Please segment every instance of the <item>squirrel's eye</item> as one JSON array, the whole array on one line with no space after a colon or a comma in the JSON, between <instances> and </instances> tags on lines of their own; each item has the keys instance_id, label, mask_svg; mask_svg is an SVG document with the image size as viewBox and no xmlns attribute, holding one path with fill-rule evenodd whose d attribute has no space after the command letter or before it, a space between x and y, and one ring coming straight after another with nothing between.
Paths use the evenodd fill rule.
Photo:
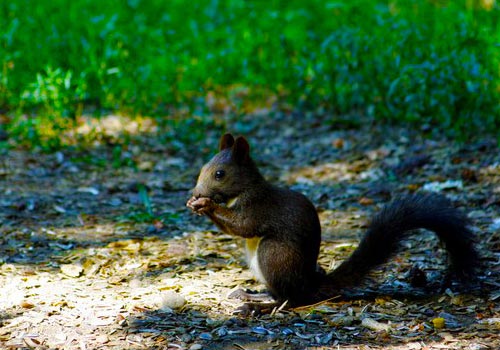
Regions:
<instances>
[{"instance_id":1,"label":"squirrel's eye","mask_svg":"<svg viewBox=\"0 0 500 350\"><path fill-rule=\"evenodd\" d=\"M221 180L225 175L225 171L223 170L217 170L215 173L215 179L217 180Z\"/></svg>"}]
</instances>

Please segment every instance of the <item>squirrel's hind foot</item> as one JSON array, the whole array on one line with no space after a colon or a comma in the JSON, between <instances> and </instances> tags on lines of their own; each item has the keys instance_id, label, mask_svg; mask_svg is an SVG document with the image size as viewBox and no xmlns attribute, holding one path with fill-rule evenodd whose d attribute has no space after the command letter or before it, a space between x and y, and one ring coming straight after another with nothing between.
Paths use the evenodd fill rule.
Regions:
<instances>
[{"instance_id":1,"label":"squirrel's hind foot","mask_svg":"<svg viewBox=\"0 0 500 350\"><path fill-rule=\"evenodd\" d=\"M270 294L266 293L261 293L253 291L246 289L246 290L239 288L229 293L227 297L230 299L236 299L244 301L259 302L273 302L274 300Z\"/></svg>"},{"instance_id":2,"label":"squirrel's hind foot","mask_svg":"<svg viewBox=\"0 0 500 350\"><path fill-rule=\"evenodd\" d=\"M265 314L269 314L273 312L273 310L282 306L282 304L277 302L268 303L248 302L250 303L245 303L234 311L234 314L244 317L254 317L259 316Z\"/></svg>"}]
</instances>

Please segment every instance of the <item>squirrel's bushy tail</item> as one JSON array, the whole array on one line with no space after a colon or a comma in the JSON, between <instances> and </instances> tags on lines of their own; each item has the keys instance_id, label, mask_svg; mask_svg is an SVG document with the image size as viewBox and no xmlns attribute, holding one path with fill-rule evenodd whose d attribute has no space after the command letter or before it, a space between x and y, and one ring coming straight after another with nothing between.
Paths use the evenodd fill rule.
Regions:
<instances>
[{"instance_id":1,"label":"squirrel's bushy tail","mask_svg":"<svg viewBox=\"0 0 500 350\"><path fill-rule=\"evenodd\" d=\"M467 225L469 224L467 217L455 208L451 204L444 196L433 194L415 194L394 200L374 216L366 232L359 245L352 255L337 268L327 274L328 283L334 288L348 287L357 283L375 267L387 261L398 249L399 243L404 236L412 230L422 228L435 232L439 239L444 243L449 255L452 271L459 276L468 276L472 274L478 263L478 255L474 247L473 236Z\"/></svg>"}]
</instances>

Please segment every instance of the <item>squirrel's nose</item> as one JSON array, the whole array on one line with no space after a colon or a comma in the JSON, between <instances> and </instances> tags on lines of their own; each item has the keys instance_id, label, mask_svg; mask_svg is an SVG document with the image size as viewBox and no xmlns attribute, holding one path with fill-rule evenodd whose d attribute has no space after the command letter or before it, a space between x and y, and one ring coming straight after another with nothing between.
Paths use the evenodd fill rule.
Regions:
<instances>
[{"instance_id":1,"label":"squirrel's nose","mask_svg":"<svg viewBox=\"0 0 500 350\"><path fill-rule=\"evenodd\" d=\"M200 198L202 196L201 192L202 192L198 186L194 187L191 191L192 195L196 198Z\"/></svg>"}]
</instances>

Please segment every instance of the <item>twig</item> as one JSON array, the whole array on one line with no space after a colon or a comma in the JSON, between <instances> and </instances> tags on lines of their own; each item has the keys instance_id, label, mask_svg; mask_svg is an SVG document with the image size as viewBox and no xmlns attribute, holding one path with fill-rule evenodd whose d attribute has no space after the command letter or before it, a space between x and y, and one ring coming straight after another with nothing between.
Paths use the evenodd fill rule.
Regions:
<instances>
[{"instance_id":1,"label":"twig","mask_svg":"<svg viewBox=\"0 0 500 350\"><path fill-rule=\"evenodd\" d=\"M285 307L288 302L288 300L287 300L278 307L273 308L272 312L271 312L270 316L273 316L278 312L282 311L284 307Z\"/></svg>"},{"instance_id":2,"label":"twig","mask_svg":"<svg viewBox=\"0 0 500 350\"><path fill-rule=\"evenodd\" d=\"M300 307L292 308L292 310L297 311L304 310L313 307L317 306L335 299L341 298L340 294L336 296L332 297L321 301L313 304L301 306Z\"/></svg>"}]
</instances>

